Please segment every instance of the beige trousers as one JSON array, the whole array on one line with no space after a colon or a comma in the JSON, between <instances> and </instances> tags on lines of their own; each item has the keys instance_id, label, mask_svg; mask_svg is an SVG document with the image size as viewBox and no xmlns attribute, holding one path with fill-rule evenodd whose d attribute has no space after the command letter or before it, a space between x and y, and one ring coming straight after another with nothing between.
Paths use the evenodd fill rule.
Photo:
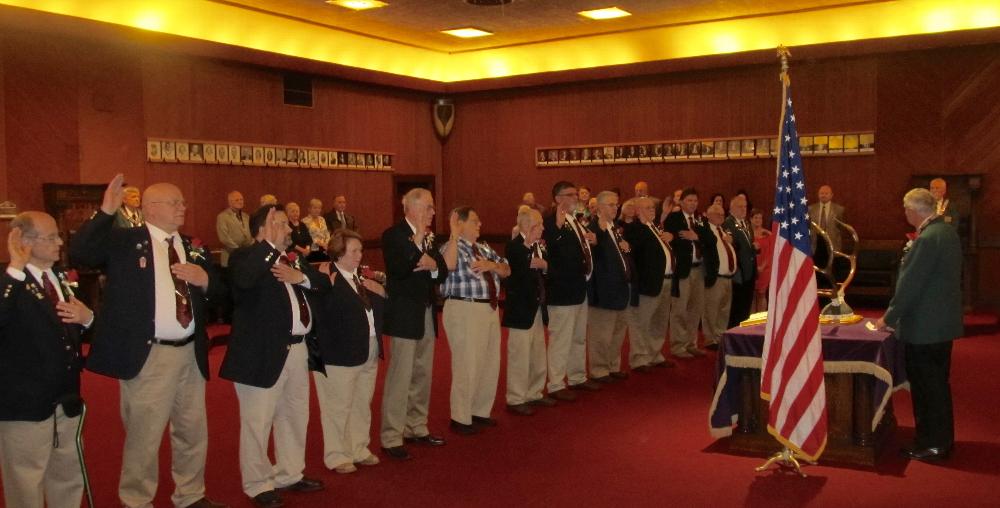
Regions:
<instances>
[{"instance_id":1,"label":"beige trousers","mask_svg":"<svg viewBox=\"0 0 1000 508\"><path fill-rule=\"evenodd\" d=\"M671 315L674 298L670 296L671 284L670 279L665 279L662 284L660 294L655 297L640 295L639 305L635 310L638 332L633 334L635 338L630 344L629 364L631 368L635 368L664 362L663 348L671 319Z\"/></svg>"},{"instance_id":2,"label":"beige trousers","mask_svg":"<svg viewBox=\"0 0 1000 508\"><path fill-rule=\"evenodd\" d=\"M499 313L488 304L449 299L444 304L443 321L451 353L452 379L450 397L451 419L462 424L471 424L473 416L490 418L497 391L500 366L500 336Z\"/></svg>"},{"instance_id":3,"label":"beige trousers","mask_svg":"<svg viewBox=\"0 0 1000 508\"><path fill-rule=\"evenodd\" d=\"M378 353L377 338L371 337L368 360L362 365L349 367L325 365L326 377L317 372L313 373L319 402L323 435L323 456L325 466L331 470L341 465L360 462L372 455L369 449L371 425L371 408L375 387L378 368Z\"/></svg>"},{"instance_id":4,"label":"beige trousers","mask_svg":"<svg viewBox=\"0 0 1000 508\"><path fill-rule=\"evenodd\" d=\"M193 342L181 347L153 345L146 362L139 374L133 379L120 381L120 410L126 434L119 487L119 497L123 505L130 508L151 507L158 483L159 450L164 430L170 425L172 460L171 472L176 486L171 498L175 507L186 507L204 497L204 478L207 450L207 423L205 407L205 380L197 366Z\"/></svg>"},{"instance_id":5,"label":"beige trousers","mask_svg":"<svg viewBox=\"0 0 1000 508\"><path fill-rule=\"evenodd\" d=\"M598 378L607 376L612 372L621 372L621 351L627 330L635 328L632 324L633 319L632 307L621 310L611 310L591 306L588 310L589 332L589 368L591 377Z\"/></svg>"},{"instance_id":6,"label":"beige trousers","mask_svg":"<svg viewBox=\"0 0 1000 508\"><path fill-rule=\"evenodd\" d=\"M507 381L506 404L511 405L517 405L542 398L546 377L546 355L545 334L542 316L540 309L536 314L531 328L526 330L513 328L508 328L507 350L508 354L507 363Z\"/></svg>"},{"instance_id":7,"label":"beige trousers","mask_svg":"<svg viewBox=\"0 0 1000 508\"><path fill-rule=\"evenodd\" d=\"M243 492L251 498L274 489L291 485L302 479L305 466L306 433L309 417L309 385L307 348L303 342L290 346L285 364L274 386L263 388L236 383L234 385L240 408L240 430L239 453ZM268 456L269 439L272 433L272 426L276 463L272 464Z\"/></svg>"},{"instance_id":8,"label":"beige trousers","mask_svg":"<svg viewBox=\"0 0 1000 508\"><path fill-rule=\"evenodd\" d=\"M718 277L712 287L705 290L704 308L702 318L704 336L706 345L717 344L721 339L722 334L727 331L732 299L732 278Z\"/></svg>"},{"instance_id":9,"label":"beige trousers","mask_svg":"<svg viewBox=\"0 0 1000 508\"><path fill-rule=\"evenodd\" d=\"M75 439L80 417L67 418L60 404L53 416L40 422L22 421L0 421L0 465L5 503L7 507L43 508L79 508L82 500L83 482ZM53 428L58 436L58 447L54 447Z\"/></svg>"},{"instance_id":10,"label":"beige trousers","mask_svg":"<svg viewBox=\"0 0 1000 508\"><path fill-rule=\"evenodd\" d=\"M588 306L585 302L577 305L571 305L549 306L548 384L547 388L550 393L566 388L565 378L571 386L587 381L586 370Z\"/></svg>"},{"instance_id":11,"label":"beige trousers","mask_svg":"<svg viewBox=\"0 0 1000 508\"><path fill-rule=\"evenodd\" d=\"M432 310L429 306L425 312L425 333L422 339L416 340L394 337L390 337L390 357L383 391L381 433L381 446L388 448L402 445L404 437L419 437L429 434L427 426L433 366L435 336Z\"/></svg>"},{"instance_id":12,"label":"beige trousers","mask_svg":"<svg viewBox=\"0 0 1000 508\"><path fill-rule=\"evenodd\" d=\"M685 352L689 348L696 347L699 321L704 307L704 266L692 267L689 277L678 281L680 296L673 300L670 317L670 330L671 352L676 354Z\"/></svg>"}]
</instances>

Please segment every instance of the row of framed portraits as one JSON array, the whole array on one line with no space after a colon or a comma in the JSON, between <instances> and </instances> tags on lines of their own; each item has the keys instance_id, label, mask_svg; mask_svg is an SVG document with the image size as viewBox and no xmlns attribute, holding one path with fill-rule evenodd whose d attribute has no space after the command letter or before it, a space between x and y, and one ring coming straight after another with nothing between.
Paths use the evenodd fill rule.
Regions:
<instances>
[{"instance_id":1,"label":"row of framed portraits","mask_svg":"<svg viewBox=\"0 0 1000 508\"><path fill-rule=\"evenodd\" d=\"M347 169L381 171L393 171L393 154L384 152L371 152L309 147L246 144L219 142L164 139L148 138L147 143L147 160L151 162L164 163L207 164L241 166L329 169Z\"/></svg>"},{"instance_id":2,"label":"row of framed portraits","mask_svg":"<svg viewBox=\"0 0 1000 508\"><path fill-rule=\"evenodd\" d=\"M598 165L608 165L699 160L720 160L774 157L779 146L777 138L737 138L688 141L669 141L663 142L536 148L536 166ZM801 154L812 156L873 154L875 150L875 137L873 132L824 134L799 137Z\"/></svg>"}]
</instances>

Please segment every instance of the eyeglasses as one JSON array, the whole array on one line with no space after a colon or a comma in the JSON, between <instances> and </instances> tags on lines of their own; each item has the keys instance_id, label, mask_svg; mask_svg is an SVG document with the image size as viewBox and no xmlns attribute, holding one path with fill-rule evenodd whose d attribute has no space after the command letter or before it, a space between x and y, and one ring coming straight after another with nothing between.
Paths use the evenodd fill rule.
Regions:
<instances>
[{"instance_id":1,"label":"eyeglasses","mask_svg":"<svg viewBox=\"0 0 1000 508\"><path fill-rule=\"evenodd\" d=\"M181 200L161 201L152 201L148 203L153 204L164 204L169 206L173 208L178 208L182 206L186 206L186 201L182 199Z\"/></svg>"},{"instance_id":2,"label":"eyeglasses","mask_svg":"<svg viewBox=\"0 0 1000 508\"><path fill-rule=\"evenodd\" d=\"M36 240L42 242L46 242L53 243L62 239L58 234L51 234L43 236L33 235L26 235L25 238Z\"/></svg>"}]
</instances>

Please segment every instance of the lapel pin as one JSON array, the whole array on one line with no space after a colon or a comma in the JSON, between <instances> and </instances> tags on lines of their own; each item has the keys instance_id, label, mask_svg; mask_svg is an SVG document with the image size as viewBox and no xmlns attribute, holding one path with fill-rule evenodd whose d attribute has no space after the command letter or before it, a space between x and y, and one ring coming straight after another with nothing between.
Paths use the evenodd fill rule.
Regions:
<instances>
[{"instance_id":1,"label":"lapel pin","mask_svg":"<svg viewBox=\"0 0 1000 508\"><path fill-rule=\"evenodd\" d=\"M139 260L139 267L142 269L146 268L147 264L147 261L145 256L141 256Z\"/></svg>"}]
</instances>

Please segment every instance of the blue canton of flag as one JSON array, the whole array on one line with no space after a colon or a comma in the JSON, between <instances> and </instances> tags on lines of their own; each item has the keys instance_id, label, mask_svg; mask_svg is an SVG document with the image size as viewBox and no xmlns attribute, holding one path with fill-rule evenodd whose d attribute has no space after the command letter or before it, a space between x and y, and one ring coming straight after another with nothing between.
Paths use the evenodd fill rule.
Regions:
<instances>
[{"instance_id":1,"label":"blue canton of flag","mask_svg":"<svg viewBox=\"0 0 1000 508\"><path fill-rule=\"evenodd\" d=\"M811 247L808 208L799 142L793 105L789 85L780 137L780 161L778 173L773 221L778 224L778 232L797 249L811 257Z\"/></svg>"}]
</instances>

